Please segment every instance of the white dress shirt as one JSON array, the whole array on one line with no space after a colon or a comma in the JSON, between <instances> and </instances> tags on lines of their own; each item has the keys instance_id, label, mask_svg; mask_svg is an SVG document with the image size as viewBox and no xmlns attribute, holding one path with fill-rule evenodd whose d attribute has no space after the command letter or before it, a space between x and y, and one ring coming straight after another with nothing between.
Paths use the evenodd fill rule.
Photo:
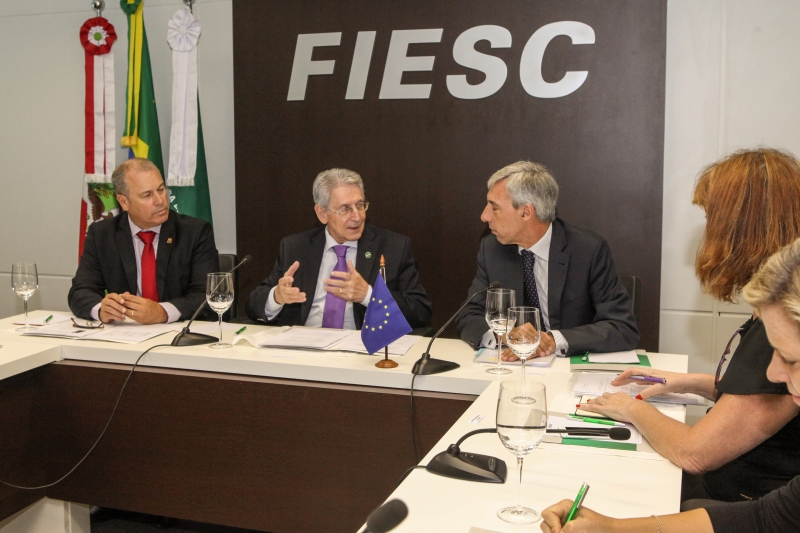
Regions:
<instances>
[{"instance_id":1,"label":"white dress shirt","mask_svg":"<svg viewBox=\"0 0 800 533\"><path fill-rule=\"evenodd\" d=\"M322 326L326 295L324 280L331 278L331 274L339 259L332 247L339 245L331 236L326 226L325 231L326 241L311 307L304 326L317 327ZM265 308L266 320L272 320L284 307L275 301L274 294L276 287L272 287ZM353 311L353 302L346 301L343 329L356 329ZM358 245L358 241L347 241L342 244L348 246L345 260L350 261L355 265ZM361 304L367 307L372 293L372 286L369 286L366 296Z\"/></svg>"},{"instance_id":2,"label":"white dress shirt","mask_svg":"<svg viewBox=\"0 0 800 533\"><path fill-rule=\"evenodd\" d=\"M145 244L137 235L140 231L152 231L155 235L153 242L155 256L157 259L159 235L160 236L161 225L153 227L147 230L143 230L134 224L132 220L128 217L134 249L137 271L137 290L136 295L141 297L141 275L141 264L142 256ZM172 304L168 302L158 302L168 315L167 323L172 323L178 321L181 316L180 311ZM92 320L99 320L99 312L102 302L94 306L91 311Z\"/></svg>"},{"instance_id":3,"label":"white dress shirt","mask_svg":"<svg viewBox=\"0 0 800 533\"><path fill-rule=\"evenodd\" d=\"M550 224L545 234L533 245L527 249L535 255L534 273L540 305L540 313L543 329L549 328L548 289L548 278L549 252L552 236L552 224ZM550 330L556 343L556 353L565 354L568 349L568 343L562 334L556 330ZM493 333L490 328L482 339L482 345L490 347L496 347L496 341ZM517 295L517 306L523 305L524 297L519 297L523 295ZM518 253L522 253L523 247L518 245Z\"/></svg>"}]
</instances>

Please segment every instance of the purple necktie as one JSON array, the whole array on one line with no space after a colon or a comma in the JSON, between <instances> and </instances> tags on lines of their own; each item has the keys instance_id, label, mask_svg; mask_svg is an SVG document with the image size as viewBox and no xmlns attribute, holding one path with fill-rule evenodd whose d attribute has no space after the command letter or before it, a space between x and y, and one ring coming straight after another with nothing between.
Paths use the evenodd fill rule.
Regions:
<instances>
[{"instance_id":1,"label":"purple necktie","mask_svg":"<svg viewBox=\"0 0 800 533\"><path fill-rule=\"evenodd\" d=\"M326 296L323 318L322 327L342 329L344 324L344 316L346 301L342 298L332 293L328 292ZM348 246L342 245L332 246L332 248L338 257L336 265L332 271L344 272L348 272L346 257Z\"/></svg>"}]
</instances>

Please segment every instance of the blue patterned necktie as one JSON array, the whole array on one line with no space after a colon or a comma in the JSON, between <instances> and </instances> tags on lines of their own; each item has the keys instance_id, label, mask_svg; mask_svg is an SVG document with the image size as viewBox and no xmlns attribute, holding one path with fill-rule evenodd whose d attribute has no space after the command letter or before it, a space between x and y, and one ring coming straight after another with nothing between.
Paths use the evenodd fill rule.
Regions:
<instances>
[{"instance_id":1,"label":"blue patterned necktie","mask_svg":"<svg viewBox=\"0 0 800 533\"><path fill-rule=\"evenodd\" d=\"M542 323L542 331L548 331L547 323L545 324L539 299L534 272L535 254L527 249L522 249L522 253L524 268L524 306L534 307L540 310L540 314Z\"/></svg>"},{"instance_id":2,"label":"blue patterned necktie","mask_svg":"<svg viewBox=\"0 0 800 533\"><path fill-rule=\"evenodd\" d=\"M322 327L343 329L346 301L338 295L328 292L326 295L325 305L323 313L323 318ZM344 245L337 245L332 247L338 258L333 271L344 272L348 272L346 257L348 246Z\"/></svg>"}]
</instances>

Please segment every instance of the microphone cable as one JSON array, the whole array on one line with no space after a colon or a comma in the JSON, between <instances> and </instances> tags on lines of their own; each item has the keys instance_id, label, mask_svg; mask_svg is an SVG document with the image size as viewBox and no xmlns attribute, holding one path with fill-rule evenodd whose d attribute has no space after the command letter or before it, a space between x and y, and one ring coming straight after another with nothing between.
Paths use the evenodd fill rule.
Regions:
<instances>
[{"instance_id":1,"label":"microphone cable","mask_svg":"<svg viewBox=\"0 0 800 533\"><path fill-rule=\"evenodd\" d=\"M136 368L141 360L147 353L156 348L172 346L169 344L159 344L151 347L146 350L137 358L124 383L121 389L111 414L104 428L99 436L84 456L65 474L57 480L51 483L43 485L30 487L13 484L0 479L0 484L13 488L21 490L38 490L48 488L57 485L71 475L91 454L103 438L109 428L128 384Z\"/></svg>"},{"instance_id":2,"label":"microphone cable","mask_svg":"<svg viewBox=\"0 0 800 533\"><path fill-rule=\"evenodd\" d=\"M417 439L416 437L414 399L413 393L414 391L414 383L416 378L418 374L412 374L412 378L410 388L410 419L411 423L412 443L413 448L414 460L415 464L419 464L418 454Z\"/></svg>"}]
</instances>

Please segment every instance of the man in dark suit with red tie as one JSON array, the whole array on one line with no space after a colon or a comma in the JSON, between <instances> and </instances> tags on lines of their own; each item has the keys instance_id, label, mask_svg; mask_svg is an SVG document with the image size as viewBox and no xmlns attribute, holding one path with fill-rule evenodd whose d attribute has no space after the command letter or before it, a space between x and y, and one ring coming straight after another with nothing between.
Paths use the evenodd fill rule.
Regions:
<instances>
[{"instance_id":1,"label":"man in dark suit with red tie","mask_svg":"<svg viewBox=\"0 0 800 533\"><path fill-rule=\"evenodd\" d=\"M218 255L211 226L205 221L170 211L166 187L158 168L148 159L133 158L123 162L111 176L117 199L123 211L114 218L93 223L87 233L82 256L68 296L69 307L76 316L106 323L131 319L143 324L173 322L189 318L204 300L207 273L219 271Z\"/></svg>"}]
</instances>

